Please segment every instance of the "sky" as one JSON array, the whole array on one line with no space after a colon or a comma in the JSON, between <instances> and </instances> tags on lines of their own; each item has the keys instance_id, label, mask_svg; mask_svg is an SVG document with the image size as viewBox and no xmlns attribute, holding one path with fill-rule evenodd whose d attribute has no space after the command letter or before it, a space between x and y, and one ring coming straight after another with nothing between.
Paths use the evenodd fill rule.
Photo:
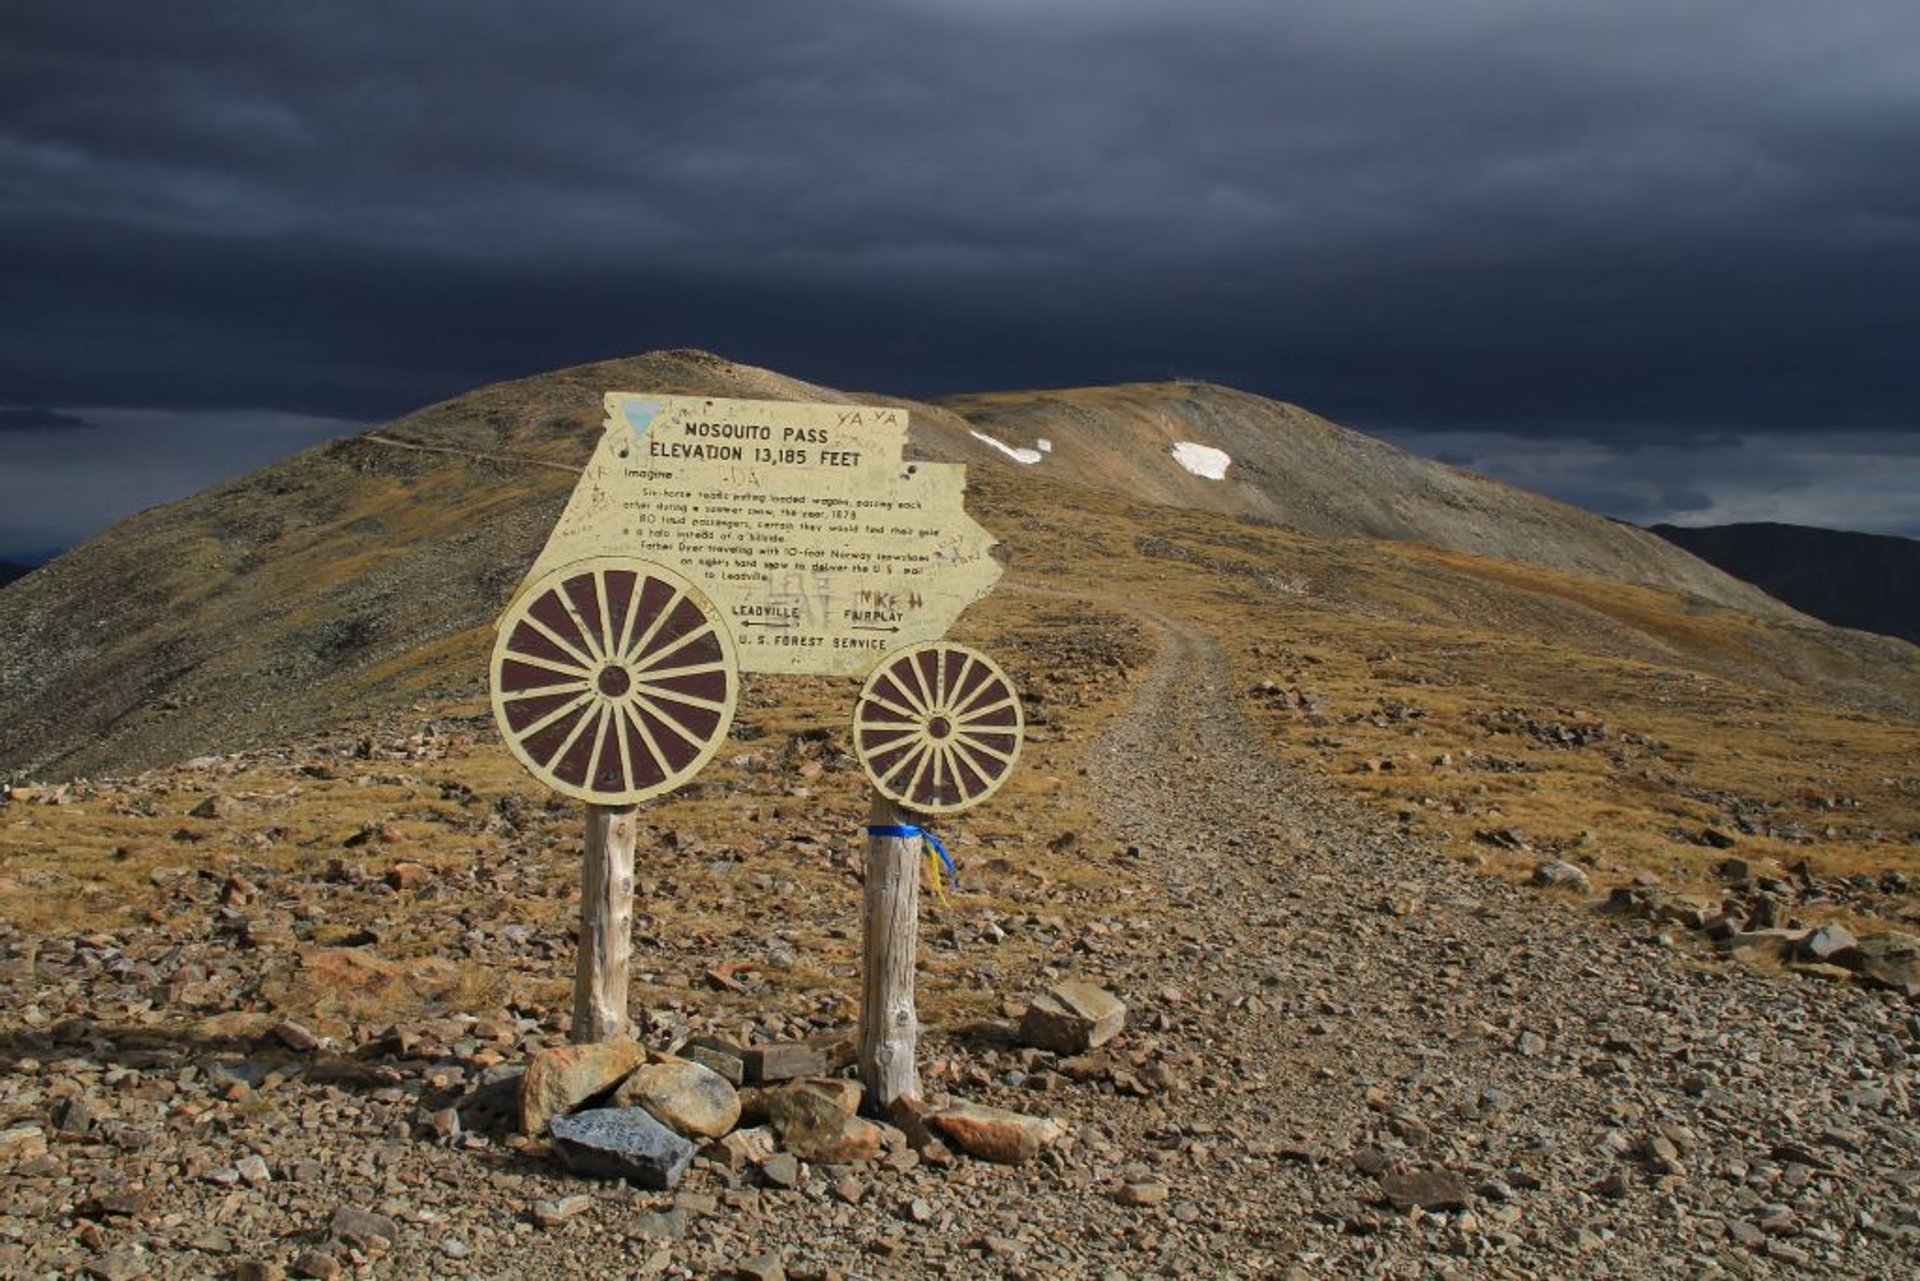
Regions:
<instances>
[{"instance_id":1,"label":"sky","mask_svg":"<svg viewBox=\"0 0 1920 1281\"><path fill-rule=\"evenodd\" d=\"M1185 376L1272 395L1410 448L1635 522L1775 520L1920 536L1920 6L1909 0L1569 0L1158 0L844 0L840 4L587 2L143 3L15 0L0 57L0 554L34 558L84 539L117 517L484 383L661 347L696 346L831 386L912 395Z\"/></svg>"}]
</instances>

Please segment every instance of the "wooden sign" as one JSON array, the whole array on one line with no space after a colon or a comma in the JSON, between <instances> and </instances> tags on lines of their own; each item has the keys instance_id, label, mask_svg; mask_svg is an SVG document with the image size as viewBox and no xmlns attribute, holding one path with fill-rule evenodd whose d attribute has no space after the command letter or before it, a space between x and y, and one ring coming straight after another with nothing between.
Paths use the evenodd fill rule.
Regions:
<instances>
[{"instance_id":1,"label":"wooden sign","mask_svg":"<svg viewBox=\"0 0 1920 1281\"><path fill-rule=\"evenodd\" d=\"M909 414L901 408L683 397L619 392L607 394L603 437L529 578L589 557L614 555L640 558L675 570L707 595L734 636L741 671L862 675L886 653L943 636L961 610L990 590L1002 571L989 552L996 541L963 510L964 465L902 461Z\"/></svg>"},{"instance_id":2,"label":"wooden sign","mask_svg":"<svg viewBox=\"0 0 1920 1281\"><path fill-rule=\"evenodd\" d=\"M869 676L857 702L853 720L854 747L863 770L876 791L906 809L923 814L952 814L973 807L991 796L1010 776L1023 740L1023 710L1011 681L988 656L950 642L936 642L888 656Z\"/></svg>"}]
</instances>

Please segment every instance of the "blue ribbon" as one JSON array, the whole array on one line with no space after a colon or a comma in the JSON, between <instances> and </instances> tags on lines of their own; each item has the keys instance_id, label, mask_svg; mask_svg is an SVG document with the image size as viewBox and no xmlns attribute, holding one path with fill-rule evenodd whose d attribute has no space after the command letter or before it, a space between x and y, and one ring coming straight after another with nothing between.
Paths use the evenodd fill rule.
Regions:
<instances>
[{"instance_id":1,"label":"blue ribbon","mask_svg":"<svg viewBox=\"0 0 1920 1281\"><path fill-rule=\"evenodd\" d=\"M931 846L944 866L954 890L958 888L957 868L947 850L936 835L918 826L905 824L868 825L867 829L868 835L895 838L919 838Z\"/></svg>"}]
</instances>

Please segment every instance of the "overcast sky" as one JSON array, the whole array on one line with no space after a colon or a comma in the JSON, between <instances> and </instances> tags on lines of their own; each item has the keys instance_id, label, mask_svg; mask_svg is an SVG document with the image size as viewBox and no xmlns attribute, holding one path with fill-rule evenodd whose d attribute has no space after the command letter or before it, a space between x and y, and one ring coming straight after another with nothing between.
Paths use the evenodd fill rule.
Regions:
<instances>
[{"instance_id":1,"label":"overcast sky","mask_svg":"<svg viewBox=\"0 0 1920 1281\"><path fill-rule=\"evenodd\" d=\"M826 384L907 394L1196 376L1293 401L1361 430L1632 520L1782 519L1920 536L1920 5L1911 0L1593 0L1341 0L897 0L893 3L226 3L14 3L0 58L0 557L70 545L115 516L487 381L659 347L699 346Z\"/></svg>"}]
</instances>

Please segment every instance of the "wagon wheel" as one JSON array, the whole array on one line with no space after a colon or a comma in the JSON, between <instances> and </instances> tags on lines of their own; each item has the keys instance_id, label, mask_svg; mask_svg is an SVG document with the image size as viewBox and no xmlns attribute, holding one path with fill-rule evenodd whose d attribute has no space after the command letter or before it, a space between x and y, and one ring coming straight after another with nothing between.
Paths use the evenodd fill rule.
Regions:
<instances>
[{"instance_id":1,"label":"wagon wheel","mask_svg":"<svg viewBox=\"0 0 1920 1281\"><path fill-rule=\"evenodd\" d=\"M870 782L882 795L911 810L931 814L956 813L989 798L1010 776L1022 743L1024 723L1019 699L1010 680L989 657L965 647L942 641L908 648L887 657L866 680L855 708L853 727L856 754Z\"/></svg>"},{"instance_id":2,"label":"wagon wheel","mask_svg":"<svg viewBox=\"0 0 1920 1281\"><path fill-rule=\"evenodd\" d=\"M495 719L512 754L543 783L574 798L602 805L627 805L671 790L687 782L718 750L732 721L740 688L733 639L707 598L679 575L657 564L617 557L595 557L567 564L541 577L518 596L499 620L490 668Z\"/></svg>"}]
</instances>

